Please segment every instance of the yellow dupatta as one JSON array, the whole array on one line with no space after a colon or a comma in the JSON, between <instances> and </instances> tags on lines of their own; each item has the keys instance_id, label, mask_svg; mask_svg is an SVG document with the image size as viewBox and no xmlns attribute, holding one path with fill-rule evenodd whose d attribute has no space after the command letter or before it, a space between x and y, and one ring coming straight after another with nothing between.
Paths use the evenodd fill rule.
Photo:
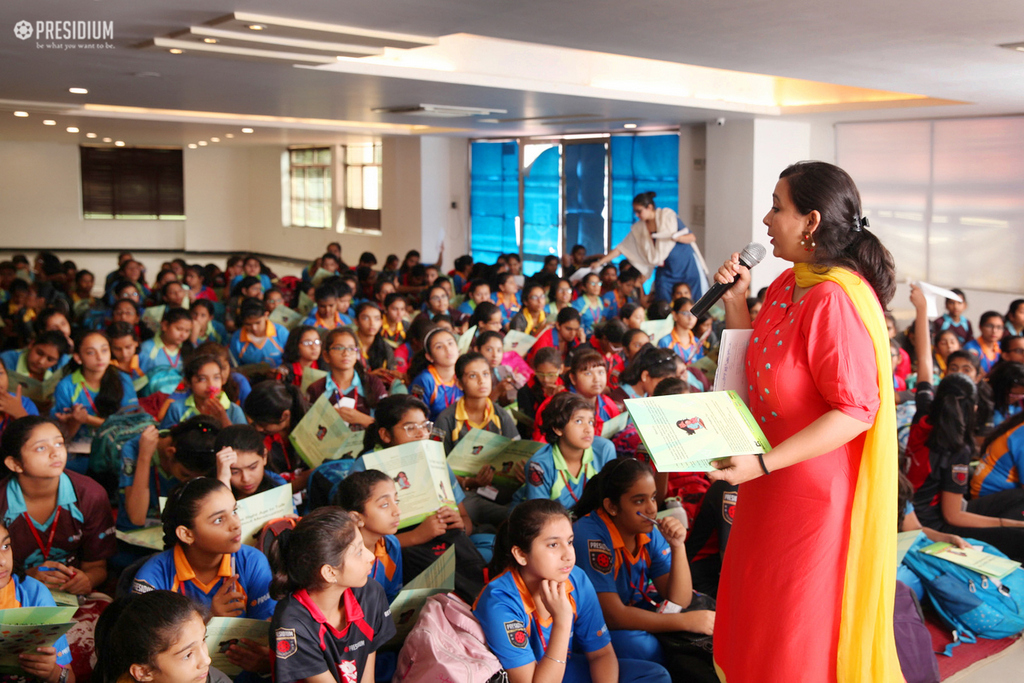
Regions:
<instances>
[{"instance_id":1,"label":"yellow dupatta","mask_svg":"<svg viewBox=\"0 0 1024 683\"><path fill-rule=\"evenodd\" d=\"M880 404L874 424L866 431L852 508L837 657L837 679L838 683L903 681L894 639L893 618L896 567L897 469L897 450L895 404L887 329L882 310L869 284L853 272L840 268L832 268L823 273L815 272L809 264L797 263L793 268L796 286L806 288L825 281L836 282L849 297L872 339L877 367Z\"/></svg>"}]
</instances>

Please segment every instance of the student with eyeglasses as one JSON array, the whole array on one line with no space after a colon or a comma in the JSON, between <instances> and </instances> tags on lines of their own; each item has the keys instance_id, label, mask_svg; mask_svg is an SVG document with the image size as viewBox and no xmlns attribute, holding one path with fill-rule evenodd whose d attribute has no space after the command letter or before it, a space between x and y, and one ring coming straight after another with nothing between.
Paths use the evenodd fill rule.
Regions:
<instances>
[{"instance_id":1,"label":"student with eyeglasses","mask_svg":"<svg viewBox=\"0 0 1024 683\"><path fill-rule=\"evenodd\" d=\"M359 360L359 348L355 333L346 328L339 328L328 333L324 340L323 359L330 374L311 384L307 390L307 397L312 405L326 392L340 416L350 425L358 425L365 428L373 423L373 412L379 400L387 396L387 389L375 375L370 374ZM339 407L343 398L354 399L355 407Z\"/></svg>"},{"instance_id":2,"label":"student with eyeglasses","mask_svg":"<svg viewBox=\"0 0 1024 683\"><path fill-rule=\"evenodd\" d=\"M276 378L281 381L301 388L304 374L307 369L324 369L320 365L322 342L319 332L314 327L307 325L302 325L291 331L283 352L282 364L276 369Z\"/></svg>"}]
</instances>

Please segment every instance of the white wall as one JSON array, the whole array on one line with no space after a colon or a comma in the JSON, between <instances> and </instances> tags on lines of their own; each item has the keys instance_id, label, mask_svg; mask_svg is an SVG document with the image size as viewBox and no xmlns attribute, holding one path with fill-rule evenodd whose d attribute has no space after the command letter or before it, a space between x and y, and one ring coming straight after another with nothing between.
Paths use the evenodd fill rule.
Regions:
<instances>
[{"instance_id":1,"label":"white wall","mask_svg":"<svg viewBox=\"0 0 1024 683\"><path fill-rule=\"evenodd\" d=\"M681 126L679 137L679 216L696 236L698 245L703 252L705 248L706 198L706 136L705 125Z\"/></svg>"}]
</instances>

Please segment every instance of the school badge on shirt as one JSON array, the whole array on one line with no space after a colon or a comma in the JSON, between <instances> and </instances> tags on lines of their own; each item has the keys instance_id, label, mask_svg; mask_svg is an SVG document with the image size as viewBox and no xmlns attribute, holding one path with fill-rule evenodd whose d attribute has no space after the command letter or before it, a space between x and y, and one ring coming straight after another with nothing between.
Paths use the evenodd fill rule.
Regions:
<instances>
[{"instance_id":1,"label":"school badge on shirt","mask_svg":"<svg viewBox=\"0 0 1024 683\"><path fill-rule=\"evenodd\" d=\"M528 642L528 636L525 628L525 624L521 621L515 620L504 622L504 624L509 641L512 646L521 649L525 649Z\"/></svg>"},{"instance_id":2,"label":"school badge on shirt","mask_svg":"<svg viewBox=\"0 0 1024 683\"><path fill-rule=\"evenodd\" d=\"M297 643L294 629L278 628L275 633L276 647L276 657L282 659L286 659L297 652Z\"/></svg>"},{"instance_id":3,"label":"school badge on shirt","mask_svg":"<svg viewBox=\"0 0 1024 683\"><path fill-rule=\"evenodd\" d=\"M967 484L968 474L968 465L964 464L960 464L956 465L953 465L951 471L954 482L959 486L963 486Z\"/></svg>"},{"instance_id":4,"label":"school badge on shirt","mask_svg":"<svg viewBox=\"0 0 1024 683\"><path fill-rule=\"evenodd\" d=\"M730 524L734 522L737 497L737 492L723 492L722 507L722 513L725 521Z\"/></svg>"},{"instance_id":5,"label":"school badge on shirt","mask_svg":"<svg viewBox=\"0 0 1024 683\"><path fill-rule=\"evenodd\" d=\"M600 540L588 540L588 546L590 562L593 569L598 572L606 575L610 573L612 568L612 554L609 548Z\"/></svg>"},{"instance_id":6,"label":"school badge on shirt","mask_svg":"<svg viewBox=\"0 0 1024 683\"><path fill-rule=\"evenodd\" d=\"M355 661L343 660L338 667L339 672L342 683L358 683L358 671Z\"/></svg>"},{"instance_id":7,"label":"school badge on shirt","mask_svg":"<svg viewBox=\"0 0 1024 683\"><path fill-rule=\"evenodd\" d=\"M539 486L543 484L544 480L544 474L543 467L538 463L534 462L529 465L527 476L530 484L534 486Z\"/></svg>"}]
</instances>

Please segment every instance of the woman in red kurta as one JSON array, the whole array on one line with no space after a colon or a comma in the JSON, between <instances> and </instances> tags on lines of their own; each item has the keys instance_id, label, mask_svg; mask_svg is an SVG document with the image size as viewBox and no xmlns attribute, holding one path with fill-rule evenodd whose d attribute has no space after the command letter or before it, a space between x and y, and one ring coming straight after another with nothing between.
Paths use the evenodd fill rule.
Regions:
<instances>
[{"instance_id":1,"label":"woman in red kurta","mask_svg":"<svg viewBox=\"0 0 1024 683\"><path fill-rule=\"evenodd\" d=\"M806 162L786 168L776 186L772 208L764 219L775 255L795 263L769 287L762 312L757 316L746 360L750 409L774 449L763 457L741 456L719 462L710 477L741 484L735 520L723 564L715 629L714 656L722 680L731 683L790 681L902 681L892 632L892 605L895 585L896 441L888 342L882 308L891 298L894 286L891 256L866 228L856 187L844 171L826 163ZM734 254L715 277L720 282L738 281L725 297L728 327L751 327L745 301L750 276Z\"/></svg>"}]
</instances>

